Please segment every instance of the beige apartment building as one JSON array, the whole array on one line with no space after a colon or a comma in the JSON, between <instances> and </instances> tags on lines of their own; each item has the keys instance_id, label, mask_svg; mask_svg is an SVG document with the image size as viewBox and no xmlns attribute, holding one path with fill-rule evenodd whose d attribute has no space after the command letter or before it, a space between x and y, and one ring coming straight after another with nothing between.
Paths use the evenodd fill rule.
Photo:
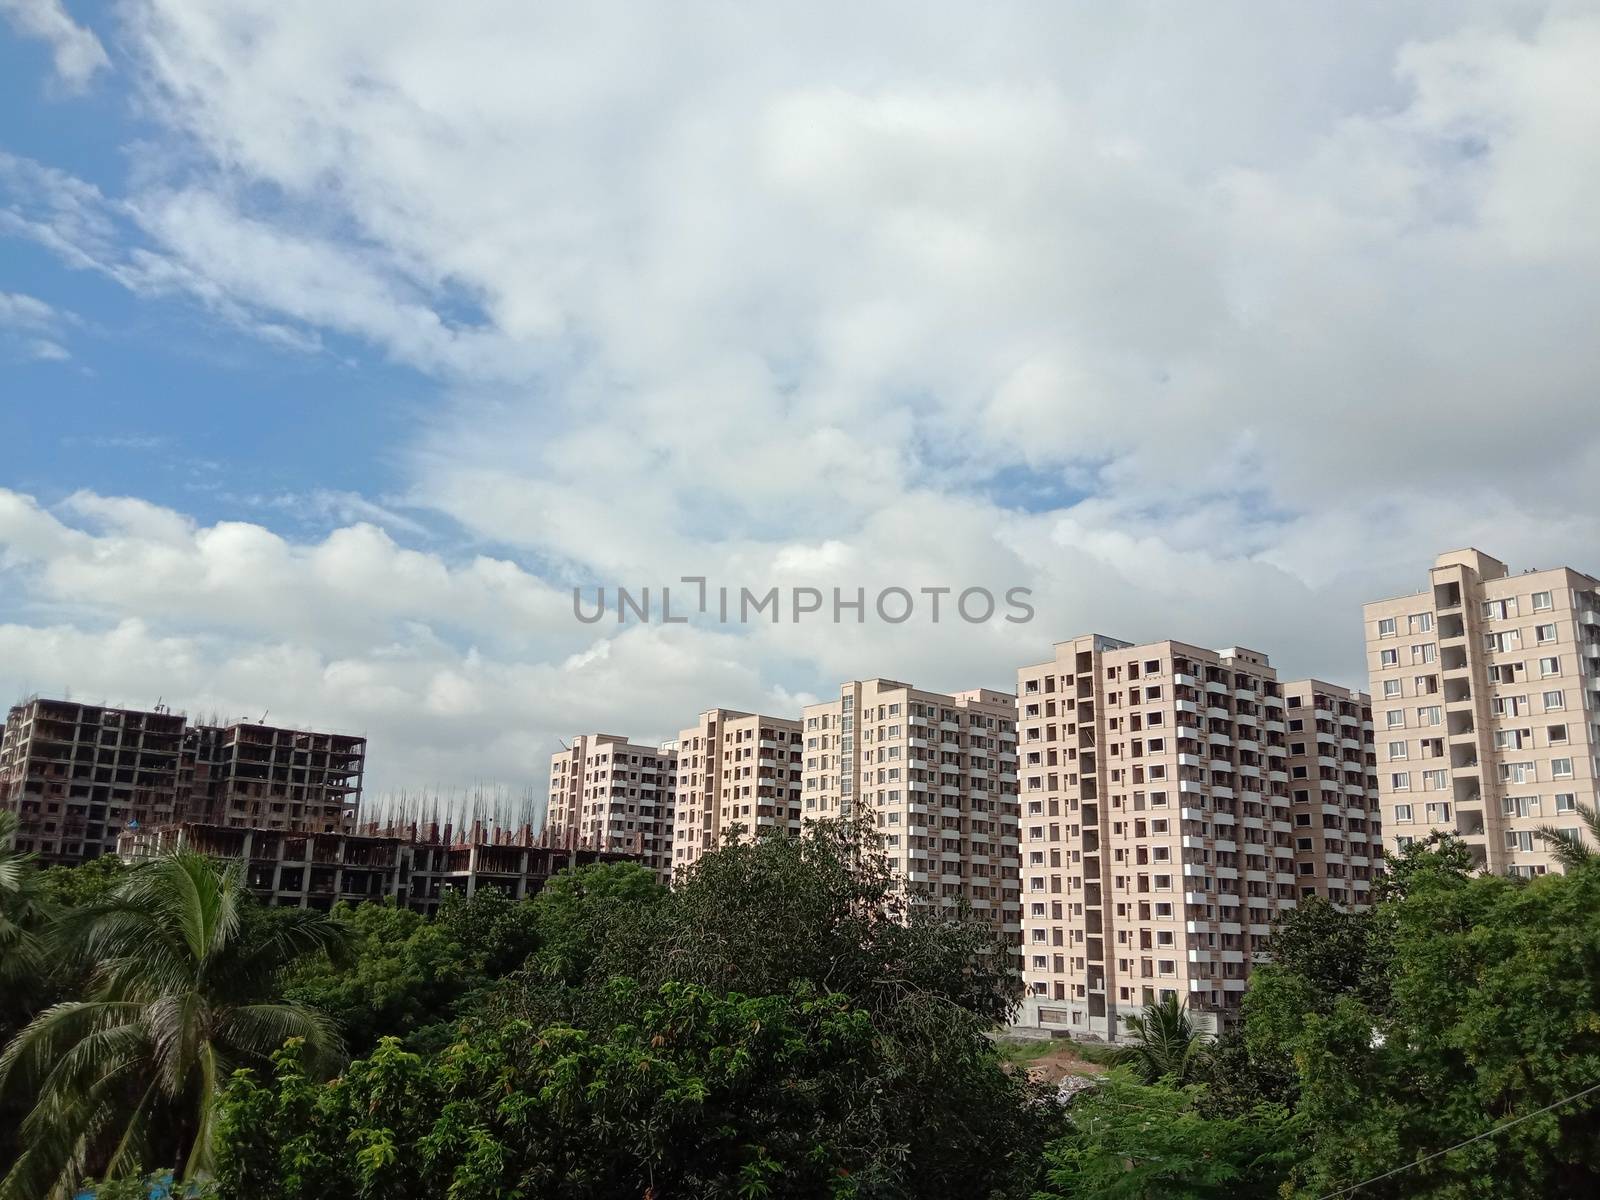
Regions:
<instances>
[{"instance_id":1,"label":"beige apartment building","mask_svg":"<svg viewBox=\"0 0 1600 1200\"><path fill-rule=\"evenodd\" d=\"M1360 744L1360 693L1343 693L1350 713L1318 708L1318 691L1330 703L1337 693L1318 683L1281 684L1266 655L1243 647L1214 651L1174 641L1135 645L1096 634L1058 643L1052 660L1020 669L1018 699L1023 851L1024 1023L1114 1040L1123 1034L1124 1018L1169 993L1186 1002L1199 1025L1216 1030L1235 1017L1253 960L1262 950L1274 919L1309 891L1340 891L1357 900L1353 878L1331 873L1333 866L1357 870L1369 881L1373 863L1319 863L1345 836L1368 769ZM1297 750L1292 759L1286 687L1299 703ZM1363 795L1358 820L1366 837L1372 796ZM1292 767L1305 772L1292 787Z\"/></svg>"},{"instance_id":2,"label":"beige apartment building","mask_svg":"<svg viewBox=\"0 0 1600 1200\"><path fill-rule=\"evenodd\" d=\"M1380 799L1370 697L1365 693L1320 680L1308 679L1281 684L1284 701L1297 894L1301 899L1315 894L1344 907L1359 907L1370 903L1372 883L1383 870L1383 844Z\"/></svg>"},{"instance_id":3,"label":"beige apartment building","mask_svg":"<svg viewBox=\"0 0 1600 1200\"><path fill-rule=\"evenodd\" d=\"M719 708L702 712L696 725L682 731L677 741L677 800L672 842L672 865L674 872L694 864L702 854L720 845L726 832L737 826L747 838L766 828L792 832L800 829L801 749L800 721Z\"/></svg>"},{"instance_id":4,"label":"beige apartment building","mask_svg":"<svg viewBox=\"0 0 1600 1200\"><path fill-rule=\"evenodd\" d=\"M548 842L556 846L635 854L666 883L670 882L672 866L671 844L674 825L677 755L674 749L634 743L622 735L585 734L574 737L569 747L551 756L549 794L545 828Z\"/></svg>"},{"instance_id":5,"label":"beige apartment building","mask_svg":"<svg viewBox=\"0 0 1600 1200\"><path fill-rule=\"evenodd\" d=\"M1503 562L1471 548L1440 554L1423 591L1363 606L1385 827L1391 846L1402 848L1436 830L1457 834L1468 844L1482 870L1528 876L1558 868L1536 830L1546 824L1583 834L1575 805L1596 803L1597 758L1596 693L1600 686L1600 580L1566 567L1511 574Z\"/></svg>"},{"instance_id":6,"label":"beige apartment building","mask_svg":"<svg viewBox=\"0 0 1600 1200\"><path fill-rule=\"evenodd\" d=\"M804 816L809 819L867 814L882 834L891 863L918 903L939 904L966 901L1015 947L1021 941L1018 780L1016 750L1016 696L983 688L954 693L928 692L894 680L870 679L844 683L837 699L804 708Z\"/></svg>"}]
</instances>

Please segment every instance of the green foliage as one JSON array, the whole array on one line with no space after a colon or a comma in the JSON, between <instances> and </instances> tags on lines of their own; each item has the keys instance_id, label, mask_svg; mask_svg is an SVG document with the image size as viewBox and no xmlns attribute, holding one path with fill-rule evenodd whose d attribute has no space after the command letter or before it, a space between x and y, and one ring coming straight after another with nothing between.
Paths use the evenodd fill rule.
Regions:
<instances>
[{"instance_id":1,"label":"green foliage","mask_svg":"<svg viewBox=\"0 0 1600 1200\"><path fill-rule=\"evenodd\" d=\"M331 919L346 931L347 942L336 960L324 954L294 964L284 975L284 998L327 1014L337 1023L352 1053L367 1052L382 1036L411 1037L451 1018L453 1006L464 990L481 983L462 947L436 922L431 922L417 912L385 904L337 905Z\"/></svg>"},{"instance_id":2,"label":"green foliage","mask_svg":"<svg viewBox=\"0 0 1600 1200\"><path fill-rule=\"evenodd\" d=\"M1201 1088L1141 1084L1120 1069L1073 1099L1070 1110L1071 1133L1051 1143L1045 1153L1048 1187L1037 1194L1036 1200L1242 1200L1274 1197L1299 1150L1299 1121L1281 1106L1259 1105L1238 1117L1207 1117L1199 1108Z\"/></svg>"},{"instance_id":3,"label":"green foliage","mask_svg":"<svg viewBox=\"0 0 1600 1200\"><path fill-rule=\"evenodd\" d=\"M1146 1005L1141 1012L1125 1018L1129 1041L1115 1052L1111 1062L1128 1067L1146 1084L1167 1082L1179 1087L1195 1082L1205 1071L1210 1037L1196 1030L1185 1007L1173 993Z\"/></svg>"},{"instance_id":4,"label":"green foliage","mask_svg":"<svg viewBox=\"0 0 1600 1200\"><path fill-rule=\"evenodd\" d=\"M814 822L801 837L774 836L725 846L701 859L659 904L634 908L610 925L583 979L591 984L622 975L650 984L672 981L695 982L715 991L738 991L753 995L786 993L799 980L847 996L864 1008L880 1012L916 995L934 994L989 1028L1007 1022L1021 991L1012 961L987 924L964 912L909 905L881 852L875 832L864 823Z\"/></svg>"},{"instance_id":5,"label":"green foliage","mask_svg":"<svg viewBox=\"0 0 1600 1200\"><path fill-rule=\"evenodd\" d=\"M666 898L667 892L652 872L636 863L602 863L560 873L548 882L532 900L539 943L535 963L539 976L571 984L583 979L593 970L596 948L610 943L615 929L640 920Z\"/></svg>"},{"instance_id":6,"label":"green foliage","mask_svg":"<svg viewBox=\"0 0 1600 1200\"><path fill-rule=\"evenodd\" d=\"M39 934L47 921L49 907L32 854L15 850L16 814L0 809L0 1034L7 1031L9 1022L26 1010L27 998L40 989L46 964Z\"/></svg>"},{"instance_id":7,"label":"green foliage","mask_svg":"<svg viewBox=\"0 0 1600 1200\"><path fill-rule=\"evenodd\" d=\"M651 993L620 980L608 988L607 1007L637 1016L595 1030L510 1023L457 1044L431 1063L390 1039L331 1084L317 1085L302 1072L296 1049L282 1053L270 1084L239 1074L229 1090L221 1123L220 1194L240 1200L311 1200L333 1195L586 1197L699 1195L773 1197L987 1194L987 1190L923 1191L910 1181L922 1173L912 1146L883 1119L882 1090L893 1069L870 1015L842 997L799 989L785 996L714 995L700 986L668 983Z\"/></svg>"},{"instance_id":8,"label":"green foliage","mask_svg":"<svg viewBox=\"0 0 1600 1200\"><path fill-rule=\"evenodd\" d=\"M402 1038L410 1049L432 1052L453 1041L456 1018L476 1004L483 988L534 960L539 972L563 979L570 971L581 975L614 913L654 903L666 893L649 870L632 863L592 865L555 876L532 900L514 901L496 889L484 888L470 897L450 894L435 919L391 904L336 905L331 916L348 932L347 943L338 959L322 956L299 963L285 975L285 997L332 1015L353 1054L366 1054L384 1035Z\"/></svg>"},{"instance_id":9,"label":"green foliage","mask_svg":"<svg viewBox=\"0 0 1600 1200\"><path fill-rule=\"evenodd\" d=\"M1015 986L1001 948L981 922L908 912L873 844L860 828L829 825L797 837L719 849L669 895L636 870L597 867L553 882L531 905L538 945L526 967L486 993L461 1022L459 1041L431 1060L388 1039L331 1086L312 1085L290 1054L271 1083L241 1077L230 1093L223 1118L223 1194L242 1197L366 1194L393 1196L1024 1196L1036 1182L1040 1147L1059 1116L1024 1080L1003 1070L986 1032L1011 1006Z\"/></svg>"},{"instance_id":10,"label":"green foliage","mask_svg":"<svg viewBox=\"0 0 1600 1200\"><path fill-rule=\"evenodd\" d=\"M1580 823L1575 834L1551 825L1541 825L1539 832L1546 842L1548 850L1565 869L1574 870L1594 863L1599 856L1593 847L1600 844L1600 813L1594 806L1578 803L1574 806ZM1586 832L1590 840L1586 842L1581 837Z\"/></svg>"},{"instance_id":11,"label":"green foliage","mask_svg":"<svg viewBox=\"0 0 1600 1200\"><path fill-rule=\"evenodd\" d=\"M79 908L108 901L133 868L113 854L108 854L71 867L58 866L47 868L40 873L40 884L47 902L61 908Z\"/></svg>"},{"instance_id":12,"label":"green foliage","mask_svg":"<svg viewBox=\"0 0 1600 1200\"><path fill-rule=\"evenodd\" d=\"M1600 1082L1600 871L1589 867L1525 882L1466 874L1459 844L1443 841L1402 856L1382 904L1351 922L1366 927L1351 936L1365 956L1334 991L1324 990L1332 965L1316 953L1290 954L1256 972L1247 999L1247 1036L1252 1052L1289 1064L1297 1080L1300 1114L1319 1136L1293 1178L1304 1195L1330 1192L1397 1168ZM1593 1096L1526 1121L1362 1191L1363 1197L1532 1197L1593 1195L1600 1184L1600 1097Z\"/></svg>"},{"instance_id":13,"label":"green foliage","mask_svg":"<svg viewBox=\"0 0 1600 1200\"><path fill-rule=\"evenodd\" d=\"M191 1178L206 1171L213 1147L212 1123L218 1091L235 1066L263 1059L291 1036L303 1037L321 1061L332 1061L339 1049L329 1021L320 1013L273 1000L274 979L284 963L335 943L339 931L318 913L280 910L260 919L245 890L239 863L223 867L193 854L177 854L130 873L106 902L68 911L59 919L59 940L93 965L86 997L55 1004L32 1020L0 1054L0 1093L32 1096L33 1108L21 1125L22 1152L0 1183L0 1198L25 1200L67 1189L91 1171L112 1178L141 1173L140 1164L169 1163Z\"/></svg>"}]
</instances>

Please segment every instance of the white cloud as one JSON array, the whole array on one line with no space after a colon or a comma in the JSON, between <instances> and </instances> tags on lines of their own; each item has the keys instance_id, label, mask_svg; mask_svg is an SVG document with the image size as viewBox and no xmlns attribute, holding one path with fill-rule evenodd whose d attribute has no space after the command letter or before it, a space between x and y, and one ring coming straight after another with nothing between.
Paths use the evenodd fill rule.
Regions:
<instances>
[{"instance_id":1,"label":"white cloud","mask_svg":"<svg viewBox=\"0 0 1600 1200\"><path fill-rule=\"evenodd\" d=\"M584 727L660 733L712 703L785 702L846 676L878 672L941 686L1004 685L1013 669L1083 630L1265 648L1289 671L1354 680L1362 662L1356 605L1418 584L1434 552L1473 541L1520 564L1593 561L1600 519L1600 436L1590 416L1600 365L1600 237L1597 233L1600 17L1580 6L1526 2L1272 10L1255 6L843 6L751 11L730 22L721 5L534 6L145 0L129 7L130 44L166 145L118 196L43 166L0 158L1 224L144 294L187 294L228 321L308 350L351 337L438 380L437 408L400 440L407 488L392 498L327 493L266 502L332 531L302 538L84 496L47 512L16 497L0 505L0 544L35 613L69 612L87 647L130 622L140 638L175 638L239 699L369 714L411 771L464 757L425 750L428 713L500 756ZM736 585L1034 587L1035 624L703 630L574 630L564 584L661 585L687 573Z\"/></svg>"},{"instance_id":2,"label":"white cloud","mask_svg":"<svg viewBox=\"0 0 1600 1200\"><path fill-rule=\"evenodd\" d=\"M73 314L61 311L34 297L25 294L0 291L0 357L15 359L56 362L70 360L71 354L59 343L67 326L77 322Z\"/></svg>"},{"instance_id":3,"label":"white cloud","mask_svg":"<svg viewBox=\"0 0 1600 1200\"><path fill-rule=\"evenodd\" d=\"M45 41L51 46L55 70L64 85L72 91L82 91L98 70L109 67L110 61L98 37L89 29L76 23L68 13L61 0L0 0L0 14L19 34Z\"/></svg>"}]
</instances>

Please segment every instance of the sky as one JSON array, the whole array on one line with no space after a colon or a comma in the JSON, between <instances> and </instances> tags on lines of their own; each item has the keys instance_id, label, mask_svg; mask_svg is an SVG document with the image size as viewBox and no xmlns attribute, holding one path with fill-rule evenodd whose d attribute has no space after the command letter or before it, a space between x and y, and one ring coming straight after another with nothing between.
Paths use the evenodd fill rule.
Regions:
<instances>
[{"instance_id":1,"label":"sky","mask_svg":"<svg viewBox=\"0 0 1600 1200\"><path fill-rule=\"evenodd\" d=\"M833 4L416 2L402 0L0 0L0 700L40 693L362 732L369 737L369 790L544 789L550 752L579 731L666 738L714 705L787 714L849 679L883 675L938 689L1014 686L1015 671L1080 633L1264 649L1284 675L1365 684L1361 602L1419 589L1437 552L1473 544L1520 567L1600 568L1600 73L1600 4L1514 2ZM736 589L1031 588L1032 621L887 620L577 621L571 589L675 586L686 575Z\"/></svg>"}]
</instances>

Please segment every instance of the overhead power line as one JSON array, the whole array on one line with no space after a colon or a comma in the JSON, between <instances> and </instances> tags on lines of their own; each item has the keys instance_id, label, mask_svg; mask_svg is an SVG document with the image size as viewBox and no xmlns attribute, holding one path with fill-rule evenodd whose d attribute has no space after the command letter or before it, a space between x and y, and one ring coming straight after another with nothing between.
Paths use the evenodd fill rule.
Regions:
<instances>
[{"instance_id":1,"label":"overhead power line","mask_svg":"<svg viewBox=\"0 0 1600 1200\"><path fill-rule=\"evenodd\" d=\"M1600 1082L1584 1089L1531 1112L1511 1119L1455 1144L1379 1175L1370 1178L1318 1198L1318 1200L1333 1200L1412 1169L1483 1139L1493 1136L1523 1122L1600 1090Z\"/></svg>"}]
</instances>

